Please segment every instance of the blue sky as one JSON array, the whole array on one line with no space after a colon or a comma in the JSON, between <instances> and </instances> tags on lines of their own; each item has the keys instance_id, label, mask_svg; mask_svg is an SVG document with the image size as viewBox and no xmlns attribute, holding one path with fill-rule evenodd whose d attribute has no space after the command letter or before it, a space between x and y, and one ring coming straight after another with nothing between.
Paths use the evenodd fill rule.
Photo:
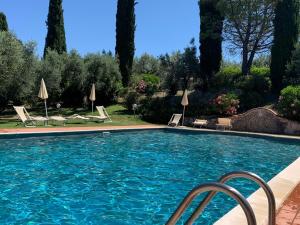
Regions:
<instances>
[{"instance_id":1,"label":"blue sky","mask_svg":"<svg viewBox=\"0 0 300 225\"><path fill-rule=\"evenodd\" d=\"M137 24L136 37L136 56L146 52L157 56L164 53L183 49L194 36L198 43L199 27L199 15L197 0L139 0L136 9L136 20ZM115 22L116 6L117 0L64 0L63 3L67 44L68 50L77 49L81 55L91 52L95 52L104 50L112 50L114 53L115 41ZM7 16L9 27L22 41L28 41L33 40L37 42L38 46L38 55L42 55L47 30L45 22L47 17L49 0L1 0L1 9Z\"/></svg>"}]
</instances>

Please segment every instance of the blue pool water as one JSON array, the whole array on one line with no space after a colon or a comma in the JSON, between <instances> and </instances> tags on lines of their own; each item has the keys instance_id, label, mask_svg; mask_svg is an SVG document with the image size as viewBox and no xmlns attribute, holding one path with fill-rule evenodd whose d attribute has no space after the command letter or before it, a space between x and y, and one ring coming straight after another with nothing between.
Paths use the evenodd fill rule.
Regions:
<instances>
[{"instance_id":1,"label":"blue pool water","mask_svg":"<svg viewBox=\"0 0 300 225\"><path fill-rule=\"evenodd\" d=\"M0 139L0 224L126 224L130 225L141 224L164 224L186 194L195 186L201 183L215 180L225 173L235 170L246 170L254 172L268 180L274 176L300 156L300 142L249 137L185 132L174 132L163 130L147 131L119 132L109 135L95 134L60 136L15 138L11 139ZM233 207L235 203L220 193L211 204L200 219L198 224L211 224ZM258 187L245 181L230 183L247 195L256 190Z\"/></svg>"}]
</instances>

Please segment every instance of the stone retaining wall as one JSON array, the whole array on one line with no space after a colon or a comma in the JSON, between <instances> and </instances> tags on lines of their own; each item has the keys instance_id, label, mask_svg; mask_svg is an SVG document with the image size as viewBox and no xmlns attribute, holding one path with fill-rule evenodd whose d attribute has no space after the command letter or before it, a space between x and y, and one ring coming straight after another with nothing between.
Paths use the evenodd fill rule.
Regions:
<instances>
[{"instance_id":1,"label":"stone retaining wall","mask_svg":"<svg viewBox=\"0 0 300 225\"><path fill-rule=\"evenodd\" d=\"M293 121L288 120L277 115L277 113L270 109L264 108L255 108L244 113L236 116L232 117L232 121L233 129L239 131L259 132L263 133L284 134L296 135L300 135L300 123Z\"/></svg>"},{"instance_id":2,"label":"stone retaining wall","mask_svg":"<svg viewBox=\"0 0 300 225\"><path fill-rule=\"evenodd\" d=\"M242 114L231 117L232 121L233 130L239 131L254 132L266 133L277 134L300 135L300 123L293 121L280 117L277 113L270 109L264 108L256 108L246 112ZM207 128L215 129L215 125L217 121L216 117L215 119L208 119L209 123ZM195 120L192 118L185 118L188 120L184 121L188 124L191 124Z\"/></svg>"}]
</instances>

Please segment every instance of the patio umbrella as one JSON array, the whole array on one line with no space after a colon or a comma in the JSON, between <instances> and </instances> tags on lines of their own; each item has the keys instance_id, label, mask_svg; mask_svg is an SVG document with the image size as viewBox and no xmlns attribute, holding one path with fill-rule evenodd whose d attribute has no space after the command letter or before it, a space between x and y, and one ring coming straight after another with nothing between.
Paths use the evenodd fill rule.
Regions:
<instances>
[{"instance_id":1,"label":"patio umbrella","mask_svg":"<svg viewBox=\"0 0 300 225\"><path fill-rule=\"evenodd\" d=\"M94 82L92 85L90 96L89 98L92 103L92 114L93 112L93 104L96 99L95 86Z\"/></svg>"},{"instance_id":2,"label":"patio umbrella","mask_svg":"<svg viewBox=\"0 0 300 225\"><path fill-rule=\"evenodd\" d=\"M189 104L188 99L188 94L186 89L184 92L184 93L181 103L181 104L183 107L183 112L182 127L184 124L184 119L185 111L185 107Z\"/></svg>"},{"instance_id":3,"label":"patio umbrella","mask_svg":"<svg viewBox=\"0 0 300 225\"><path fill-rule=\"evenodd\" d=\"M39 92L38 97L43 100L44 100L45 107L46 117L47 118L48 118L47 105L48 94L47 91L45 83L43 78L42 78Z\"/></svg>"}]
</instances>

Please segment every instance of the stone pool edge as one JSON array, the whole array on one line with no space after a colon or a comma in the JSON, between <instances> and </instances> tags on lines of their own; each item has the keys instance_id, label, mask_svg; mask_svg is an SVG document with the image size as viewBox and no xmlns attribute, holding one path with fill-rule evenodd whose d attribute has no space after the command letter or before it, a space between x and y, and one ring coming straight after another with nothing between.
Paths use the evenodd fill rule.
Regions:
<instances>
[{"instance_id":1,"label":"stone pool edge","mask_svg":"<svg viewBox=\"0 0 300 225\"><path fill-rule=\"evenodd\" d=\"M276 210L280 209L280 208L284 202L300 182L300 157L287 167L268 182L274 194L276 203ZM268 217L268 208L267 199L264 192L261 187L255 192L247 198L254 211L256 217L257 225L267 225ZM234 208L218 220L214 225L247 225L245 214L240 206L237 206Z\"/></svg>"},{"instance_id":2,"label":"stone pool edge","mask_svg":"<svg viewBox=\"0 0 300 225\"><path fill-rule=\"evenodd\" d=\"M136 125L138 126L132 125L134 126L118 126L96 127L70 127L48 128L29 128L7 129L0 129L0 137L13 136L18 135L16 136L37 135L42 135L53 134L51 135L59 134L61 135L66 134L95 133L99 132L112 131L125 131L146 130L165 129L166 127L167 126L153 125Z\"/></svg>"}]
</instances>

